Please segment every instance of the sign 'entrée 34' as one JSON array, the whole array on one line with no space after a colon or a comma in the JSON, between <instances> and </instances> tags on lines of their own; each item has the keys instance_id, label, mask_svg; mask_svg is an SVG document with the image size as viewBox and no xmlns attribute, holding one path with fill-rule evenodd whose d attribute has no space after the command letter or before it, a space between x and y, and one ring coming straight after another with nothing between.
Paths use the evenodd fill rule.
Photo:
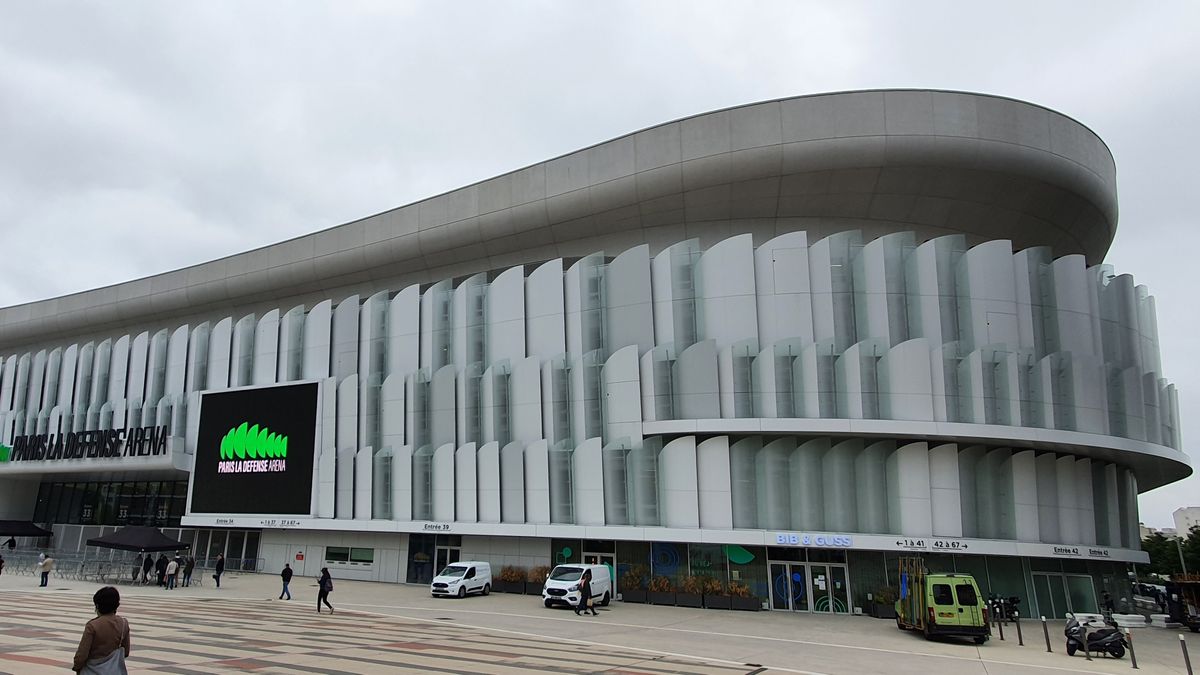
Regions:
<instances>
[{"instance_id":1,"label":"sign 'entr\u00e9e 34'","mask_svg":"<svg viewBox=\"0 0 1200 675\"><path fill-rule=\"evenodd\" d=\"M9 461L27 461L118 458L123 457L165 455L167 450L168 427L143 427L128 429L83 431L57 434L39 434L18 436L13 439Z\"/></svg>"}]
</instances>

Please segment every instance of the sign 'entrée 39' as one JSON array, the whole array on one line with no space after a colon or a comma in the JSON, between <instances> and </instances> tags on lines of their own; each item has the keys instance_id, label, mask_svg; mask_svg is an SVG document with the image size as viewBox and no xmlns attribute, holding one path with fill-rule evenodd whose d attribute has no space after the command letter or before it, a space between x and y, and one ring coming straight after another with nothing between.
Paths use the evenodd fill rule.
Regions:
<instances>
[{"instance_id":1,"label":"sign 'entr\u00e9e 39'","mask_svg":"<svg viewBox=\"0 0 1200 675\"><path fill-rule=\"evenodd\" d=\"M93 459L163 455L167 453L168 427L162 426L126 429L73 432L58 434L41 434L18 436L13 439L9 461L40 461L44 460Z\"/></svg>"}]
</instances>

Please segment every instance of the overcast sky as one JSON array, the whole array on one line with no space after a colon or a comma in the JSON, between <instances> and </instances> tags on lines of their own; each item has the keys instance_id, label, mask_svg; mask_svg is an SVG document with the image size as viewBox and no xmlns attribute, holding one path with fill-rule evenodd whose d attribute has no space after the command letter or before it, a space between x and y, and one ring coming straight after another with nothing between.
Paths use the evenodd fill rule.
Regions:
<instances>
[{"instance_id":1,"label":"overcast sky","mask_svg":"<svg viewBox=\"0 0 1200 675\"><path fill-rule=\"evenodd\" d=\"M1200 322L1192 296L1200 234L1194 223L1200 159L1200 3L950 2L509 2L76 3L0 1L0 306L55 296L179 268L356 219L658 123L708 110L793 95L871 87L948 88L1005 95L1049 106L1087 124L1107 142L1117 161L1121 219L1108 262L1148 286L1157 298L1164 371L1180 387L1185 446L1200 438ZM1193 478L1141 496L1143 521L1165 527L1175 507L1200 504L1200 478Z\"/></svg>"}]
</instances>

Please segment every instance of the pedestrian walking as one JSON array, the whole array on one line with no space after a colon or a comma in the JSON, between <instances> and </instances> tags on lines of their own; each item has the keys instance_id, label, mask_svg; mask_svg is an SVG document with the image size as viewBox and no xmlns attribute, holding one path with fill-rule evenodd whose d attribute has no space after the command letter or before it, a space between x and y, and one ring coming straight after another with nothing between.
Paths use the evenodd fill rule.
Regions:
<instances>
[{"instance_id":1,"label":"pedestrian walking","mask_svg":"<svg viewBox=\"0 0 1200 675\"><path fill-rule=\"evenodd\" d=\"M217 588L220 588L220 580L225 568L225 562L223 554L218 554L215 565L215 572L213 575Z\"/></svg>"},{"instance_id":2,"label":"pedestrian walking","mask_svg":"<svg viewBox=\"0 0 1200 675\"><path fill-rule=\"evenodd\" d=\"M189 555L186 559L183 571L183 586L186 587L190 586L192 576L196 562L194 556Z\"/></svg>"},{"instance_id":3,"label":"pedestrian walking","mask_svg":"<svg viewBox=\"0 0 1200 675\"><path fill-rule=\"evenodd\" d=\"M136 582L138 577L141 572L143 563L143 555L139 553L135 560L133 564L132 573L132 581Z\"/></svg>"},{"instance_id":4,"label":"pedestrian walking","mask_svg":"<svg viewBox=\"0 0 1200 675\"><path fill-rule=\"evenodd\" d=\"M593 616L599 615L595 610L591 592L591 571L586 569L580 579L579 588L580 598L578 604L574 609L576 615L580 615L580 613L590 611Z\"/></svg>"},{"instance_id":5,"label":"pedestrian walking","mask_svg":"<svg viewBox=\"0 0 1200 675\"><path fill-rule=\"evenodd\" d=\"M173 590L176 584L176 580L179 568L179 564L177 559L172 559L167 563L166 572L166 579L165 590Z\"/></svg>"},{"instance_id":6,"label":"pedestrian walking","mask_svg":"<svg viewBox=\"0 0 1200 675\"><path fill-rule=\"evenodd\" d=\"M330 614L334 613L334 607L328 602L328 595L333 591L333 584L331 576L327 568L322 568L319 580L319 585L317 603L317 612L321 614L321 606L322 602L329 608Z\"/></svg>"},{"instance_id":7,"label":"pedestrian walking","mask_svg":"<svg viewBox=\"0 0 1200 675\"><path fill-rule=\"evenodd\" d=\"M87 622L73 661L72 671L89 675L111 675L116 674L127 675L125 660L130 652L130 630L128 622L124 617L117 616L116 611L120 604L120 595L116 588L106 585L92 596L97 616Z\"/></svg>"},{"instance_id":8,"label":"pedestrian walking","mask_svg":"<svg viewBox=\"0 0 1200 675\"><path fill-rule=\"evenodd\" d=\"M41 575L41 581L39 587L44 587L48 586L48 582L49 576L53 569L55 564L54 558L43 553L40 556L40 561L38 565L39 571Z\"/></svg>"},{"instance_id":9,"label":"pedestrian walking","mask_svg":"<svg viewBox=\"0 0 1200 675\"><path fill-rule=\"evenodd\" d=\"M148 580L150 571L154 566L154 560L152 555L146 555L143 561L142 568L142 583L144 584L148 583Z\"/></svg>"},{"instance_id":10,"label":"pedestrian walking","mask_svg":"<svg viewBox=\"0 0 1200 675\"><path fill-rule=\"evenodd\" d=\"M281 572L282 586L282 591L279 599L283 600L286 594L287 601L292 599L289 588L290 582L293 576L293 571L290 567L290 564L285 563L285 566Z\"/></svg>"}]
</instances>

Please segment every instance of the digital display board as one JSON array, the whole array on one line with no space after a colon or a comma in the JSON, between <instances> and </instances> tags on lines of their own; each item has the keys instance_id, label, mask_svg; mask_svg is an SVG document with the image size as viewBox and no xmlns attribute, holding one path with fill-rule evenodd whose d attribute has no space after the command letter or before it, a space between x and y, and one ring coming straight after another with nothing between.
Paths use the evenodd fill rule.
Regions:
<instances>
[{"instance_id":1,"label":"digital display board","mask_svg":"<svg viewBox=\"0 0 1200 675\"><path fill-rule=\"evenodd\" d=\"M201 399L200 420L192 479L190 513L288 515L311 515L319 392L317 382L204 393Z\"/></svg>"}]
</instances>

